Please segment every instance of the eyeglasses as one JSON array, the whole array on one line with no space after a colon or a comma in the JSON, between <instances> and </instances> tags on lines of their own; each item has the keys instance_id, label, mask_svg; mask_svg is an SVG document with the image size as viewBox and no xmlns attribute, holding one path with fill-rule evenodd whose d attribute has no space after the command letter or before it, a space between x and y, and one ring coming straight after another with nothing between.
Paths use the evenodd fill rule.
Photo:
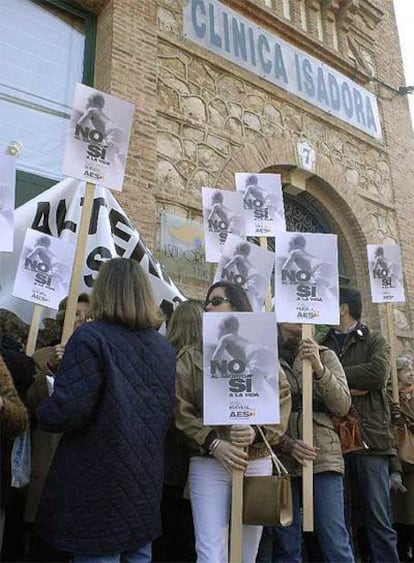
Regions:
<instances>
[{"instance_id":1,"label":"eyeglasses","mask_svg":"<svg viewBox=\"0 0 414 563\"><path fill-rule=\"evenodd\" d=\"M227 302L227 303L231 303L230 299L220 296L214 296L212 299L208 300L206 300L204 307L206 308L211 304L213 307L217 307Z\"/></svg>"}]
</instances>

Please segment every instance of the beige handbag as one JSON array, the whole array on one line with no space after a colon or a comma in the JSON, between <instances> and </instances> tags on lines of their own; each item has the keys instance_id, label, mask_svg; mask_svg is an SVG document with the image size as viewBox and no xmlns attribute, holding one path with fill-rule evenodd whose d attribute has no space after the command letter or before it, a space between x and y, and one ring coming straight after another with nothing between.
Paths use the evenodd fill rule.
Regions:
<instances>
[{"instance_id":1,"label":"beige handbag","mask_svg":"<svg viewBox=\"0 0 414 563\"><path fill-rule=\"evenodd\" d=\"M414 434L408 427L406 423L402 425L394 425L394 436L398 451L398 455L401 460L405 462L410 464L414 464Z\"/></svg>"},{"instance_id":2,"label":"beige handbag","mask_svg":"<svg viewBox=\"0 0 414 563\"><path fill-rule=\"evenodd\" d=\"M258 429L271 457L274 469L274 474L269 476L258 476L244 477L243 484L243 524L249 525L270 526L287 526L292 523L293 517L292 493L291 488L290 475L273 451L261 428L258 425Z\"/></svg>"}]
</instances>

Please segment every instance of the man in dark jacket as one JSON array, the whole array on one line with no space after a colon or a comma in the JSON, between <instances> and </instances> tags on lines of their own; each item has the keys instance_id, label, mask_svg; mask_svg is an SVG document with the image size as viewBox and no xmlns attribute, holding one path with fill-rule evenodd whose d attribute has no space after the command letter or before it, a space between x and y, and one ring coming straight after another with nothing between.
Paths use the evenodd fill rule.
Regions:
<instances>
[{"instance_id":1,"label":"man in dark jacket","mask_svg":"<svg viewBox=\"0 0 414 563\"><path fill-rule=\"evenodd\" d=\"M397 563L396 534L392 527L390 515L389 468L389 457L394 454L389 407L386 398L386 387L390 366L390 352L388 344L380 333L374 332L360 322L362 307L361 296L358 290L350 288L342 288L340 292L340 329L331 329L321 343L337 352L343 366L351 392L353 404L359 414L363 436L367 449L345 455L345 476L348 510L350 505L351 495L356 493L361 504L369 545L371 562ZM348 523L350 520L350 509L348 511Z\"/></svg>"}]
</instances>

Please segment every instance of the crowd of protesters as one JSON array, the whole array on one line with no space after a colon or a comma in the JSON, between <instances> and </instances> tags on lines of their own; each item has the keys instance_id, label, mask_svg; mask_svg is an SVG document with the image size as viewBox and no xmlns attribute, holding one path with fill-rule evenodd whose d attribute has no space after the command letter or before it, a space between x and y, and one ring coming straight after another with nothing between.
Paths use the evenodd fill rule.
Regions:
<instances>
[{"instance_id":1,"label":"crowd of protesters","mask_svg":"<svg viewBox=\"0 0 414 563\"><path fill-rule=\"evenodd\" d=\"M62 302L54 329L39 336L39 348L30 359L23 353L24 336L0 323L0 403L1 465L0 541L3 561L72 561L76 563L114 563L173 562L224 563L228 561L232 471L241 470L247 475L270 475L273 467L259 428L245 424L214 428L203 423L203 312L248 312L252 310L247 294L237 285L221 281L209 287L204 304L193 299L180 304L169 320L165 337L160 334L165 321L155 303L147 276L135 260L117 258L103 264L91 295L79 295L74 333L64 347L60 340L66 302ZM414 379L411 353L406 352L397 359L400 403L393 402L390 395L390 349L383 336L361 323L362 307L360 292L349 287L340 290L340 326L329 329L319 340L302 338L300 325L281 324L278 331L279 366L275 366L279 381L280 423L260 428L291 475L293 502L293 523L285 527L242 526L242 563L292 563L302 561L394 563L414 560L414 463L400 460L393 433L395 423L414 433ZM17 493L11 486L11 455L13 440L31 425L31 482ZM315 534L301 533L301 468L313 461ZM302 360L309 360L313 371L313 445L306 444L302 435ZM341 420L351 412L359 421L362 446L345 454L334 418ZM21 551L12 553L17 542Z\"/></svg>"}]
</instances>

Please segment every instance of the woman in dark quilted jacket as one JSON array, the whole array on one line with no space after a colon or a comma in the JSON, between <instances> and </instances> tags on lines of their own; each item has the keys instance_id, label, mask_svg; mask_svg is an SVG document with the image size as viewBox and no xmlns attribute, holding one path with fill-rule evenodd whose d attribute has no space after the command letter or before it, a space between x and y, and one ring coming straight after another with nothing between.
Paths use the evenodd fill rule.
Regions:
<instances>
[{"instance_id":1,"label":"woman in dark quilted jacket","mask_svg":"<svg viewBox=\"0 0 414 563\"><path fill-rule=\"evenodd\" d=\"M116 258L103 265L94 286L91 299L91 314L94 320L81 326L68 341L62 361L56 375L53 394L38 407L37 414L40 428L46 431L63 433L50 470L38 511L36 524L39 534L56 549L73 553L73 563L151 562L151 541L161 533L160 504L162 490L164 442L173 411L175 388L175 349L156 330L163 321L155 304L147 276L135 260Z\"/></svg>"}]
</instances>

